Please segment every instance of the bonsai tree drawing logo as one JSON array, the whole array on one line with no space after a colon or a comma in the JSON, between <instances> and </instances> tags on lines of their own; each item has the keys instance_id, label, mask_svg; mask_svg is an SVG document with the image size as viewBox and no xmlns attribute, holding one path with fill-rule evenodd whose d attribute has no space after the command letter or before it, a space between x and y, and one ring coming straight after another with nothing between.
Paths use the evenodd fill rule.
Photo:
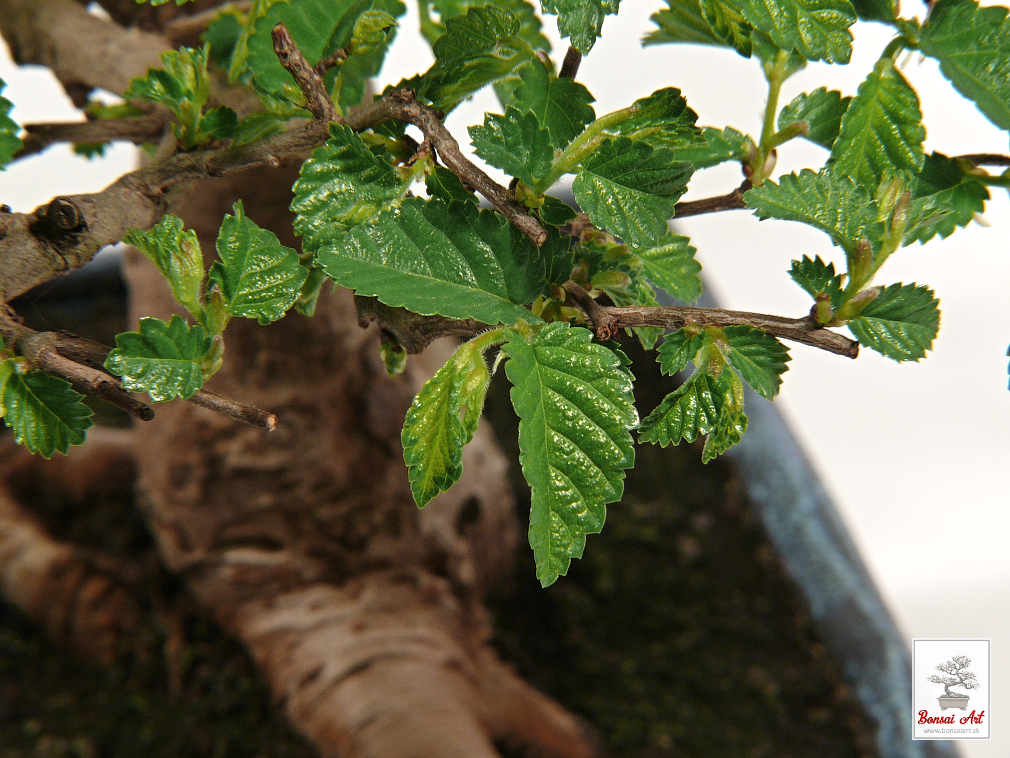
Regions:
<instances>
[{"instance_id":1,"label":"bonsai tree drawing logo","mask_svg":"<svg viewBox=\"0 0 1010 758\"><path fill-rule=\"evenodd\" d=\"M959 686L969 690L979 688L979 683L975 674L967 669L971 662L968 656L959 655L946 662L937 665L936 669L945 675L933 674L926 678L930 682L944 685L945 693L938 698L941 709L954 708L966 709L969 699L967 694L951 690L951 686Z\"/></svg>"}]
</instances>

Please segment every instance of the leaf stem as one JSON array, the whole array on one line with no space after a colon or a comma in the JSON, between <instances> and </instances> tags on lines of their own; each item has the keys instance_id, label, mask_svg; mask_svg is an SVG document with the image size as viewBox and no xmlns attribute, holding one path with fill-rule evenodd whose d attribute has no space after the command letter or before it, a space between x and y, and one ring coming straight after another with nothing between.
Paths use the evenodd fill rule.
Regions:
<instances>
[{"instance_id":1,"label":"leaf stem","mask_svg":"<svg viewBox=\"0 0 1010 758\"><path fill-rule=\"evenodd\" d=\"M770 173L769 159L778 143L775 141L776 133L776 122L778 111L778 103L782 86L787 76L788 70L789 52L779 50L772 66L764 66L765 75L768 85L768 93L759 145L755 159L750 166L752 173L750 177L755 186L760 186Z\"/></svg>"},{"instance_id":2,"label":"leaf stem","mask_svg":"<svg viewBox=\"0 0 1010 758\"><path fill-rule=\"evenodd\" d=\"M538 194L542 194L557 182L564 174L575 173L579 166L595 149L605 137L606 131L630 119L639 108L634 105L601 116L591 123L562 153L555 161L550 171L531 188Z\"/></svg>"}]
</instances>

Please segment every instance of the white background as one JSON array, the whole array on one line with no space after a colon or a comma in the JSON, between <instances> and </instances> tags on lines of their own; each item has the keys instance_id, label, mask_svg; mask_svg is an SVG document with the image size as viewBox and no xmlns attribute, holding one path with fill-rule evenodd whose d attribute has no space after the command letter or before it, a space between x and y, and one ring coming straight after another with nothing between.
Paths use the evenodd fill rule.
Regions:
<instances>
[{"instance_id":1,"label":"white background","mask_svg":"<svg viewBox=\"0 0 1010 758\"><path fill-rule=\"evenodd\" d=\"M1005 191L995 189L983 220L947 240L904 248L887 261L878 283L917 282L932 286L941 300L942 326L931 356L917 364L897 364L866 350L856 362L796 345L779 404L806 445L909 642L914 637L992 638L994 736L991 741L959 743L968 758L1008 755L1006 720L1010 715L1010 602L1010 497L1007 493L1010 416L1006 352L1010 337L1010 202ZM766 89L758 65L728 50L682 45L639 47L659 0L624 0L619 20L609 17L601 40L583 63L578 78L595 94L597 115L620 108L662 86L680 86L703 124L759 134ZM690 235L715 293L727 308L801 316L809 307L809 298L785 275L791 260L805 254L844 262L825 235L795 223L756 220L743 210L685 219L677 230ZM950 88L933 61L911 54L900 61L903 72L920 93L929 149L946 153L1007 152L1007 137ZM59 147L0 173L0 201L24 212L58 194L98 190L132 165L134 149L118 145L106 160L88 162ZM785 83L780 104L824 84L852 95L892 35L883 25L858 24L851 66L811 65ZM17 122L80 118L45 71L16 68L4 57L0 67ZM382 75L383 84L425 69L432 58L417 34L413 3ZM725 193L740 184L739 166L727 165L698 174L687 199ZM779 168L784 172L822 165L826 152L798 139L780 149ZM483 111L500 109L487 92L454 112L447 123L463 144L467 142L465 126L481 122ZM555 41L555 61L565 52L550 18L545 32ZM921 11L919 3L909 3L908 14Z\"/></svg>"}]
</instances>

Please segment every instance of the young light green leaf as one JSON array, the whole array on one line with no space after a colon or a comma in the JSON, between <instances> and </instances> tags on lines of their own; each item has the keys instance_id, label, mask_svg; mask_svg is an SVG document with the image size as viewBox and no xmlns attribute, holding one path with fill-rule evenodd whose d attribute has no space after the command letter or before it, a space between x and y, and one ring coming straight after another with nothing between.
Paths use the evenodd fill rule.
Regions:
<instances>
[{"instance_id":1,"label":"young light green leaf","mask_svg":"<svg viewBox=\"0 0 1010 758\"><path fill-rule=\"evenodd\" d=\"M595 225L616 235L632 246L643 248L654 246L668 232L668 221L672 216L677 201L684 193L693 170L691 164L676 161L669 149L654 149L646 144L620 137L603 143L583 166L573 183L573 191L580 205Z\"/></svg>"},{"instance_id":2,"label":"young light green leaf","mask_svg":"<svg viewBox=\"0 0 1010 758\"><path fill-rule=\"evenodd\" d=\"M800 221L819 229L830 235L834 242L851 254L855 253L856 247L861 240L868 240L874 250L878 249L885 234L884 224L878 217L878 208L865 189L848 178L828 171L817 173L805 169L798 175L792 174L781 177L778 184L768 181L759 187L750 190L743 195L748 208L753 208L760 219L776 219Z\"/></svg>"},{"instance_id":3,"label":"young light green leaf","mask_svg":"<svg viewBox=\"0 0 1010 758\"><path fill-rule=\"evenodd\" d=\"M821 87L810 93L801 93L781 110L778 117L778 128L782 130L798 122L806 122L808 129L805 138L830 150L838 136L842 118L853 99L835 90L831 90Z\"/></svg>"},{"instance_id":4,"label":"young light green leaf","mask_svg":"<svg viewBox=\"0 0 1010 758\"><path fill-rule=\"evenodd\" d=\"M494 4L505 9L519 21L520 27L518 34L535 50L550 52L551 48L550 41L541 33L542 23L535 7L527 0L433 0L432 4L444 25L446 19L465 14L470 7L481 7Z\"/></svg>"},{"instance_id":5,"label":"young light green leaf","mask_svg":"<svg viewBox=\"0 0 1010 758\"><path fill-rule=\"evenodd\" d=\"M702 462L707 463L714 459L734 445L740 442L748 426L748 419L743 411L732 411L727 403L720 410L720 414L714 429L708 435L702 453Z\"/></svg>"},{"instance_id":6,"label":"young light green leaf","mask_svg":"<svg viewBox=\"0 0 1010 758\"><path fill-rule=\"evenodd\" d=\"M858 184L874 189L884 177L903 171L918 173L923 163L922 143L925 137L918 97L888 57L878 61L873 71L861 85L841 120L839 136L832 145L829 162L834 172L848 176Z\"/></svg>"},{"instance_id":7,"label":"young light green leaf","mask_svg":"<svg viewBox=\"0 0 1010 758\"><path fill-rule=\"evenodd\" d=\"M728 2L721 0L700 0L699 6L702 16L715 34L727 45L733 48L744 57L750 57L753 49L752 28L738 9Z\"/></svg>"},{"instance_id":8,"label":"young light green leaf","mask_svg":"<svg viewBox=\"0 0 1010 758\"><path fill-rule=\"evenodd\" d=\"M86 430L93 426L92 411L82 401L83 395L73 390L69 382L40 371L19 372L11 360L0 363L0 412L5 422L13 431L16 442L48 459L57 451L66 455L70 445L84 444Z\"/></svg>"},{"instance_id":9,"label":"young light green leaf","mask_svg":"<svg viewBox=\"0 0 1010 758\"><path fill-rule=\"evenodd\" d=\"M582 557L586 534L599 533L605 518L605 505L622 498L624 471L634 464L634 451L630 431L638 421L632 393L632 379L620 356L605 346L593 342L590 331L557 321L541 329L532 340L510 330L503 350L508 357L504 370L512 383L511 398L520 421L519 432L520 464L532 491L529 538L537 565L537 577L545 587L566 573L571 559Z\"/></svg>"},{"instance_id":10,"label":"young light green leaf","mask_svg":"<svg viewBox=\"0 0 1010 758\"><path fill-rule=\"evenodd\" d=\"M699 351L704 346L705 340L701 332L683 328L667 335L657 351L657 359L660 365L661 373L665 375L673 375L685 369L695 358Z\"/></svg>"},{"instance_id":11,"label":"young light green leaf","mask_svg":"<svg viewBox=\"0 0 1010 758\"><path fill-rule=\"evenodd\" d=\"M412 492L417 506L421 508L436 495L447 490L462 475L462 448L473 438L482 409L490 375L482 353L470 343L464 343L425 385L415 398L405 418L401 439Z\"/></svg>"},{"instance_id":12,"label":"young light green leaf","mask_svg":"<svg viewBox=\"0 0 1010 758\"><path fill-rule=\"evenodd\" d=\"M588 54L601 34L605 14L617 14L621 0L540 0L544 13L558 14L558 28L562 37L570 37L571 44L579 52L584 55Z\"/></svg>"},{"instance_id":13,"label":"young light green leaf","mask_svg":"<svg viewBox=\"0 0 1010 758\"><path fill-rule=\"evenodd\" d=\"M910 223L903 244L908 245L914 241L925 242L938 234L946 239L956 228L965 226L985 210L985 202L991 197L988 189L974 177L966 173L959 162L939 153L932 153L926 157L922 171L914 179L911 185Z\"/></svg>"},{"instance_id":14,"label":"young light green leaf","mask_svg":"<svg viewBox=\"0 0 1010 758\"><path fill-rule=\"evenodd\" d=\"M920 51L939 60L941 70L961 94L972 101L995 125L1010 131L1010 22L1007 8L998 6L980 8L975 0L940 0L933 6L920 38Z\"/></svg>"},{"instance_id":15,"label":"young light green leaf","mask_svg":"<svg viewBox=\"0 0 1010 758\"><path fill-rule=\"evenodd\" d=\"M670 232L653 247L635 249L634 253L642 260L645 276L656 286L661 288L674 297L689 303L695 301L700 296L702 286L700 277L701 265L695 258L696 249L690 245L689 238Z\"/></svg>"},{"instance_id":16,"label":"young light green leaf","mask_svg":"<svg viewBox=\"0 0 1010 758\"><path fill-rule=\"evenodd\" d=\"M296 251L281 244L272 232L262 229L244 215L242 203L238 201L234 206L234 216L226 215L221 225L216 245L219 257L209 271L208 286L217 286L223 296L225 309L233 316L255 318L262 324L278 321L295 302L308 275L308 269L300 265Z\"/></svg>"},{"instance_id":17,"label":"young light green leaf","mask_svg":"<svg viewBox=\"0 0 1010 758\"><path fill-rule=\"evenodd\" d=\"M828 302L833 308L837 308L841 303L842 289L842 276L835 273L834 263L826 263L818 256L813 259L805 256L801 259L793 261L788 275L815 300L822 292L829 296Z\"/></svg>"},{"instance_id":18,"label":"young light green leaf","mask_svg":"<svg viewBox=\"0 0 1010 758\"><path fill-rule=\"evenodd\" d=\"M668 7L653 14L650 19L658 28L650 32L643 40L643 45L670 43L691 43L724 46L728 44L724 37L714 31L703 13L699 0L665 0ZM744 57L750 57L748 51Z\"/></svg>"},{"instance_id":19,"label":"young light green leaf","mask_svg":"<svg viewBox=\"0 0 1010 758\"><path fill-rule=\"evenodd\" d=\"M465 99L485 86L515 75L520 68L536 58L536 52L521 35L521 27L517 18L508 11L494 4L481 7L472 7L463 15L446 20L446 33L432 45L437 62L418 80L416 88L418 95L431 101L435 108L448 112Z\"/></svg>"},{"instance_id":20,"label":"young light green leaf","mask_svg":"<svg viewBox=\"0 0 1010 758\"><path fill-rule=\"evenodd\" d=\"M795 50L808 60L822 60L833 63L847 63L850 59L852 36L848 29L856 20L856 15L850 0L729 0L729 4L737 8L744 18L756 29L765 33L779 49L788 51Z\"/></svg>"},{"instance_id":21,"label":"young light green leaf","mask_svg":"<svg viewBox=\"0 0 1010 758\"><path fill-rule=\"evenodd\" d=\"M565 149L596 117L591 104L595 99L583 85L569 78L560 78L554 75L548 62L535 59L521 69L521 83L517 86L513 105L521 111L530 111L535 115L540 125L551 134L550 146L554 149Z\"/></svg>"},{"instance_id":22,"label":"young light green leaf","mask_svg":"<svg viewBox=\"0 0 1010 758\"><path fill-rule=\"evenodd\" d=\"M472 205L414 198L406 200L397 212L385 212L370 223L357 225L320 248L316 258L329 276L342 285L392 306L401 306L423 315L439 314L452 318L473 318L487 324L509 323L535 318L522 306L532 302L543 291L545 265L537 248L502 217L490 211L479 211Z\"/></svg>"},{"instance_id":23,"label":"young light green leaf","mask_svg":"<svg viewBox=\"0 0 1010 758\"><path fill-rule=\"evenodd\" d=\"M893 284L880 291L876 298L863 309L858 316L848 323L849 328L861 344L897 361L917 361L925 356L926 351L930 349L939 329L940 313L938 307L939 302L928 287L914 284Z\"/></svg>"},{"instance_id":24,"label":"young light green leaf","mask_svg":"<svg viewBox=\"0 0 1010 758\"><path fill-rule=\"evenodd\" d=\"M541 127L535 115L530 112L523 113L509 106L504 115L485 114L484 124L468 127L475 153L488 163L501 169L511 176L518 178L530 186L546 175L552 167L554 156L549 132Z\"/></svg>"},{"instance_id":25,"label":"young light green leaf","mask_svg":"<svg viewBox=\"0 0 1010 758\"><path fill-rule=\"evenodd\" d=\"M203 384L202 359L211 351L212 341L202 326L189 326L179 315L173 315L169 324L157 318L140 318L139 332L125 332L116 336L116 348L111 351L105 363L105 368L115 375L122 377L124 388L132 392L147 392L156 403L178 398L189 399Z\"/></svg>"},{"instance_id":26,"label":"young light green leaf","mask_svg":"<svg viewBox=\"0 0 1010 758\"><path fill-rule=\"evenodd\" d=\"M333 67L323 80L329 88L337 88L333 99L342 109L362 102L368 79L378 73L395 29L380 23L377 37L366 40L366 29L358 26L357 50L353 43L356 24L365 12L382 13L394 19L403 15L406 6L398 0L282 0L270 3L254 24L254 32L247 38L248 57L244 64L252 74L254 86L265 95L268 102L302 105L305 99L290 74L281 65L273 49L271 30L282 21L310 64L314 65L337 50L348 48L349 57L338 66ZM237 76L233 65L233 79Z\"/></svg>"},{"instance_id":27,"label":"young light green leaf","mask_svg":"<svg viewBox=\"0 0 1010 758\"><path fill-rule=\"evenodd\" d=\"M13 156L22 146L22 142L18 136L21 128L8 115L13 105L9 100L0 96L0 170L4 169L12 160ZM6 87L5 82L0 78L0 93Z\"/></svg>"},{"instance_id":28,"label":"young light green leaf","mask_svg":"<svg viewBox=\"0 0 1010 758\"><path fill-rule=\"evenodd\" d=\"M616 127L615 132L625 137L648 144L656 148L667 147L675 149L685 147L700 147L707 144L701 130L695 126L697 115L687 104L679 89L667 87L659 90L646 97L635 101L632 106L635 110L634 114Z\"/></svg>"},{"instance_id":29,"label":"young light green leaf","mask_svg":"<svg viewBox=\"0 0 1010 758\"><path fill-rule=\"evenodd\" d=\"M300 175L293 188L294 196L290 209L296 214L294 231L303 238L303 250L311 252L352 226L369 220L383 210L398 207L411 183L398 176L389 161L373 153L353 130L343 125L330 124L330 138L325 145L315 150L311 158L302 164Z\"/></svg>"},{"instance_id":30,"label":"young light green leaf","mask_svg":"<svg viewBox=\"0 0 1010 758\"><path fill-rule=\"evenodd\" d=\"M726 357L731 366L735 368L745 382L760 395L770 400L778 393L782 380L782 375L787 369L786 363L790 360L788 348L775 338L760 329L744 325L726 326L722 329L729 346Z\"/></svg>"},{"instance_id":31,"label":"young light green leaf","mask_svg":"<svg viewBox=\"0 0 1010 758\"><path fill-rule=\"evenodd\" d=\"M204 308L202 301L203 278L205 273L202 254L196 232L184 229L184 220L168 213L158 224L147 231L132 228L123 236L123 242L135 247L146 257L154 263L169 283L176 301L183 305L198 321L204 321Z\"/></svg>"},{"instance_id":32,"label":"young light green leaf","mask_svg":"<svg viewBox=\"0 0 1010 758\"><path fill-rule=\"evenodd\" d=\"M700 133L705 143L678 147L673 150L673 157L676 161L689 162L694 166L695 170L711 167L727 161L746 161L754 143L752 139L729 127L721 130L710 127L703 127Z\"/></svg>"}]
</instances>

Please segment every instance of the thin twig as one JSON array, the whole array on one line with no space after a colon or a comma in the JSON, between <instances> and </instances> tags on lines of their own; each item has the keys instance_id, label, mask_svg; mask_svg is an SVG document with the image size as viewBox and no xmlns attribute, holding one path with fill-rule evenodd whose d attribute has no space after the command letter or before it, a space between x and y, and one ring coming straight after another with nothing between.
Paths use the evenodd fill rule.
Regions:
<instances>
[{"instance_id":1,"label":"thin twig","mask_svg":"<svg viewBox=\"0 0 1010 758\"><path fill-rule=\"evenodd\" d=\"M306 106L316 119L326 122L335 120L338 114L334 105L327 92L322 76L307 60L291 36L285 25L281 21L272 28L273 49L280 63L292 76L299 87L305 95L307 100Z\"/></svg>"},{"instance_id":2,"label":"thin twig","mask_svg":"<svg viewBox=\"0 0 1010 758\"><path fill-rule=\"evenodd\" d=\"M167 121L160 115L148 115L144 116L77 122L61 122L25 124L23 127L27 134L23 139L23 147L14 154L13 159L18 160L37 153L56 143L98 144L117 141L125 141L137 144L154 143L158 142L164 130Z\"/></svg>"},{"instance_id":3,"label":"thin twig","mask_svg":"<svg viewBox=\"0 0 1010 758\"><path fill-rule=\"evenodd\" d=\"M491 327L472 319L458 320L436 315L426 316L417 314L402 308L387 306L374 297L355 296L354 301L357 309L359 327L366 328L373 322L377 323L381 331L381 338L387 342L393 340L411 354L420 353L434 340L444 337L468 339Z\"/></svg>"},{"instance_id":4,"label":"thin twig","mask_svg":"<svg viewBox=\"0 0 1010 758\"><path fill-rule=\"evenodd\" d=\"M493 207L504 215L524 234L539 247L547 240L547 233L537 220L512 199L507 189L496 182L463 155L456 140L441 121L442 114L420 104L411 90L401 89L389 93L383 99L389 101L392 118L417 126L424 135L426 141L434 146L443 163L465 184L472 187L487 199Z\"/></svg>"},{"instance_id":5,"label":"thin twig","mask_svg":"<svg viewBox=\"0 0 1010 758\"><path fill-rule=\"evenodd\" d=\"M559 78L565 78L574 79L577 74L582 58L581 53L570 45L567 51L559 74Z\"/></svg>"},{"instance_id":6,"label":"thin twig","mask_svg":"<svg viewBox=\"0 0 1010 758\"><path fill-rule=\"evenodd\" d=\"M329 56L321 60L313 67L317 74L322 77L334 66L348 58L349 54L346 48L342 48L335 51Z\"/></svg>"},{"instance_id":7,"label":"thin twig","mask_svg":"<svg viewBox=\"0 0 1010 758\"><path fill-rule=\"evenodd\" d=\"M745 180L738 188L727 194L693 201L680 202L675 205L674 218L681 218L728 210L746 208L743 193L750 189L752 185L749 180Z\"/></svg>"},{"instance_id":8,"label":"thin twig","mask_svg":"<svg viewBox=\"0 0 1010 758\"><path fill-rule=\"evenodd\" d=\"M689 323L705 326L723 327L737 325L747 325L759 328L776 337L800 343L850 358L857 358L859 350L859 343L820 325L809 315L799 318L792 318L748 312L688 306L648 306L615 307L601 306L574 282L567 282L564 287L586 313L599 339L611 339L619 328L650 327L679 329Z\"/></svg>"},{"instance_id":9,"label":"thin twig","mask_svg":"<svg viewBox=\"0 0 1010 758\"><path fill-rule=\"evenodd\" d=\"M962 160L970 162L976 165L1003 166L1010 166L1010 156L1000 154L982 153L976 154L967 154L955 156L953 160Z\"/></svg>"},{"instance_id":10,"label":"thin twig","mask_svg":"<svg viewBox=\"0 0 1010 758\"><path fill-rule=\"evenodd\" d=\"M192 403L227 416L235 420L271 431L275 430L278 420L276 414L266 411L254 406L242 403L207 390L199 390L187 400Z\"/></svg>"}]
</instances>

